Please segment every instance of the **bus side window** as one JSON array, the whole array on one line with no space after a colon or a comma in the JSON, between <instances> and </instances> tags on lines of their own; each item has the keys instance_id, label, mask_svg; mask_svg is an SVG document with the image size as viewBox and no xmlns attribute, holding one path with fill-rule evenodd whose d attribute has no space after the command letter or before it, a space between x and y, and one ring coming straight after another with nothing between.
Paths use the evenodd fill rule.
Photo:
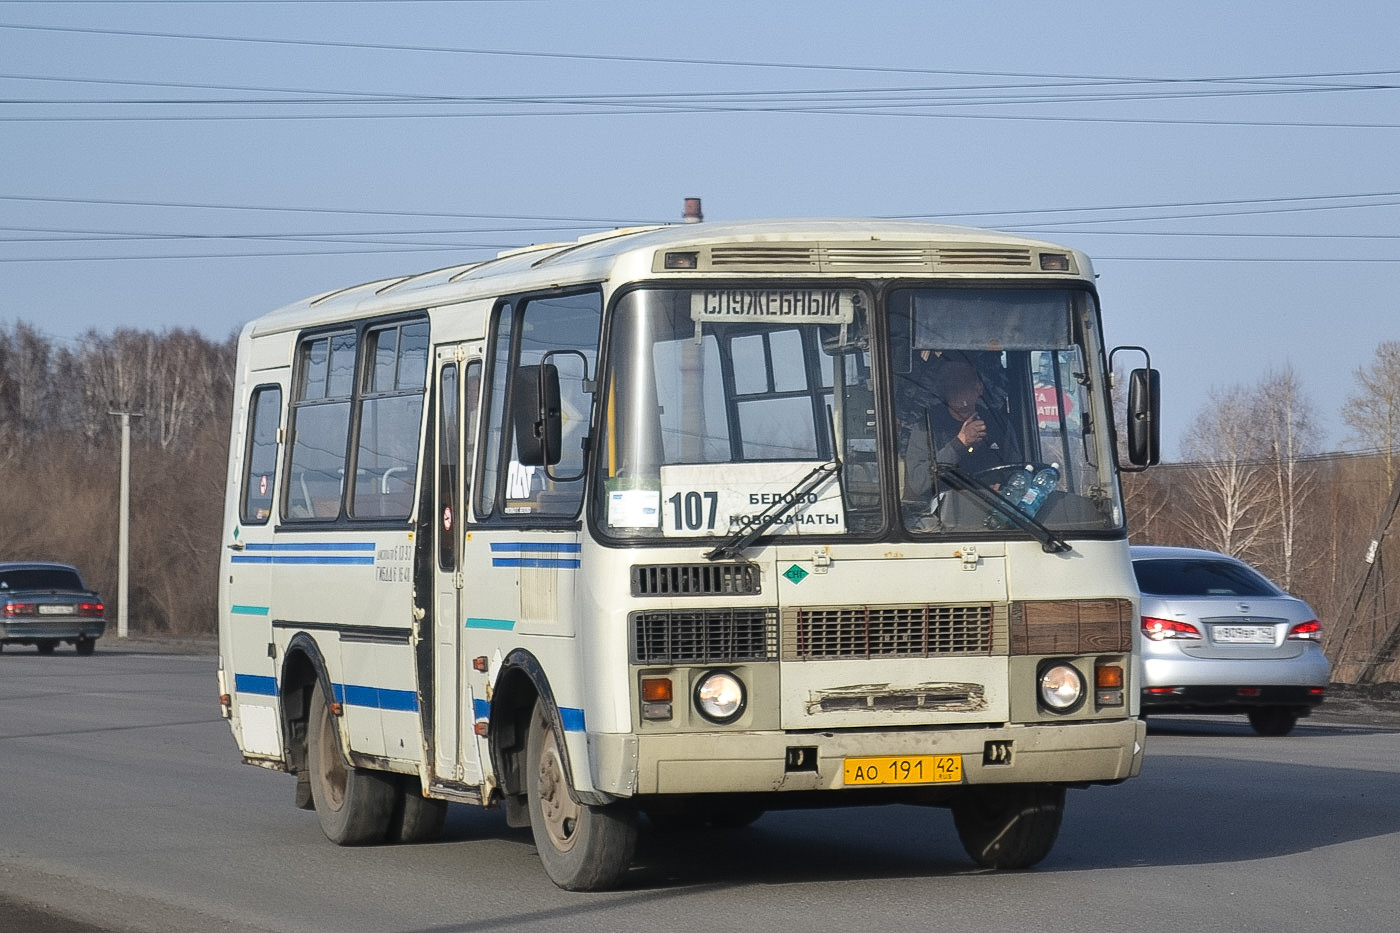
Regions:
<instances>
[{"instance_id":1,"label":"bus side window","mask_svg":"<svg viewBox=\"0 0 1400 933\"><path fill-rule=\"evenodd\" d=\"M284 518L291 520L324 520L337 518L340 510L350 424L355 363L358 341L356 333L347 331L320 335L303 340L298 349L296 380L289 419L289 438L286 471L289 481L284 488Z\"/></svg>"},{"instance_id":2,"label":"bus side window","mask_svg":"<svg viewBox=\"0 0 1400 933\"><path fill-rule=\"evenodd\" d=\"M481 378L481 362L473 359L467 366L465 380L465 399L459 390L460 378L458 363L448 363L442 367L438 388L437 467L438 482L437 523L439 568L446 571L455 570L458 564L457 544L462 534L462 523L466 521L467 503L471 502L471 485L474 465L475 437Z\"/></svg>"},{"instance_id":3,"label":"bus side window","mask_svg":"<svg viewBox=\"0 0 1400 933\"><path fill-rule=\"evenodd\" d=\"M462 464L459 454L459 417L458 368L456 363L447 363L441 370L438 384L437 467L437 479L438 565L441 570L450 571L456 569L457 561L455 542L458 534L457 522L461 520L459 504L457 500L457 486Z\"/></svg>"},{"instance_id":4,"label":"bus side window","mask_svg":"<svg viewBox=\"0 0 1400 933\"><path fill-rule=\"evenodd\" d=\"M270 520L274 494L278 433L280 426L282 395L280 386L270 385L257 387L251 396L246 433L246 450L242 480L241 520L247 524L264 524Z\"/></svg>"},{"instance_id":5,"label":"bus side window","mask_svg":"<svg viewBox=\"0 0 1400 933\"><path fill-rule=\"evenodd\" d=\"M365 334L365 354L369 357L357 411L354 490L350 500L352 516L356 518L408 518L414 508L419 444L419 433L427 371L428 349L428 323L415 320L374 329Z\"/></svg>"},{"instance_id":6,"label":"bus side window","mask_svg":"<svg viewBox=\"0 0 1400 933\"><path fill-rule=\"evenodd\" d=\"M497 322L492 371L490 422L480 498L483 515L496 505L497 514L524 520L540 516L558 518L576 516L582 503L584 442L588 432L593 398L585 381L595 374L602 305L597 291L571 295L544 297L503 307ZM523 465L517 453L507 396L514 390L514 373L521 367L538 367L552 351L578 351L549 357L559 367L562 432L559 462L550 468Z\"/></svg>"}]
</instances>

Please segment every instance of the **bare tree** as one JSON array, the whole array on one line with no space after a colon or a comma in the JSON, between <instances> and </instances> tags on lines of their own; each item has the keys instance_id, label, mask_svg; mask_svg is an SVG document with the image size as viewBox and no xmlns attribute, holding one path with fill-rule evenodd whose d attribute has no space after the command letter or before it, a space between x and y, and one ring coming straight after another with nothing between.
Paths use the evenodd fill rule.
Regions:
<instances>
[{"instance_id":1,"label":"bare tree","mask_svg":"<svg viewBox=\"0 0 1400 933\"><path fill-rule=\"evenodd\" d=\"M1290 590L1294 587L1298 549L1298 534L1307 500L1315 488L1314 476L1304 459L1315 451L1316 433L1310 404L1302 392L1297 376L1289 364L1279 370L1270 370L1261 380L1253 395L1256 428L1261 431L1267 472L1271 481L1274 502L1267 514L1273 519L1274 529L1268 536L1277 545L1277 560L1272 562L1282 587Z\"/></svg>"},{"instance_id":2,"label":"bare tree","mask_svg":"<svg viewBox=\"0 0 1400 933\"><path fill-rule=\"evenodd\" d=\"M1194 507L1182 516L1183 527L1203 546L1241 557L1256 547L1273 517L1270 513L1276 504L1267 485L1261 482L1262 464L1259 458L1262 437L1257 424L1254 392L1239 386L1212 389L1208 403L1199 411L1193 430L1184 438L1183 449L1195 467L1186 484Z\"/></svg>"},{"instance_id":3,"label":"bare tree","mask_svg":"<svg viewBox=\"0 0 1400 933\"><path fill-rule=\"evenodd\" d=\"M48 340L33 327L17 321L7 332L0 332L0 436L23 442L36 436L46 428L53 386L50 369L52 351Z\"/></svg>"},{"instance_id":4,"label":"bare tree","mask_svg":"<svg viewBox=\"0 0 1400 933\"><path fill-rule=\"evenodd\" d=\"M1365 448L1381 452L1388 482L1394 482L1398 466L1396 455L1400 442L1400 341L1382 341L1377 347L1372 364L1354 370L1359 392L1347 398L1342 409L1342 418L1354 431L1349 440Z\"/></svg>"},{"instance_id":5,"label":"bare tree","mask_svg":"<svg viewBox=\"0 0 1400 933\"><path fill-rule=\"evenodd\" d=\"M1172 513L1171 492L1163 480L1163 467L1153 471L1124 473L1122 479L1125 508L1128 516L1130 533L1135 543L1168 543L1165 518Z\"/></svg>"}]
</instances>

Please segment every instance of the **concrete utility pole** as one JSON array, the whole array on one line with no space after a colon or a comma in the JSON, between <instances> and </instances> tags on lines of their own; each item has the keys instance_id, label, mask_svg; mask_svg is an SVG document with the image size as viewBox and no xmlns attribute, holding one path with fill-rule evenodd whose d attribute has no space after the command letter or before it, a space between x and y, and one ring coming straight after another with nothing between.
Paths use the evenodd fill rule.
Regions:
<instances>
[{"instance_id":1,"label":"concrete utility pole","mask_svg":"<svg viewBox=\"0 0 1400 933\"><path fill-rule=\"evenodd\" d=\"M121 431L119 529L118 606L117 634L119 638L128 638L129 518L130 479L130 419L142 417L142 413L126 411L109 411L110 415L121 417Z\"/></svg>"}]
</instances>

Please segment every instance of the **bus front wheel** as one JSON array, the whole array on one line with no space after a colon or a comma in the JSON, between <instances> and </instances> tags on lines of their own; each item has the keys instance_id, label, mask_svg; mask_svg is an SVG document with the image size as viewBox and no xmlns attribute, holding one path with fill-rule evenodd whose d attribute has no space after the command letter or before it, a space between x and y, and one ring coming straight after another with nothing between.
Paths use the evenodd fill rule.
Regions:
<instances>
[{"instance_id":1,"label":"bus front wheel","mask_svg":"<svg viewBox=\"0 0 1400 933\"><path fill-rule=\"evenodd\" d=\"M615 887L630 866L637 839L636 812L628 804L616 803L604 807L576 802L570 790L570 779L561 748L562 739L541 704L537 703L531 718L526 747L526 780L532 834L546 873L563 890L596 891Z\"/></svg>"},{"instance_id":2,"label":"bus front wheel","mask_svg":"<svg viewBox=\"0 0 1400 933\"><path fill-rule=\"evenodd\" d=\"M323 832L330 841L343 846L361 845L385 841L396 802L396 787L391 774L356 767L347 763L341 751L337 727L321 686L318 682L313 689L308 720L308 761L312 799Z\"/></svg>"},{"instance_id":3,"label":"bus front wheel","mask_svg":"<svg viewBox=\"0 0 1400 933\"><path fill-rule=\"evenodd\" d=\"M1065 792L1063 787L1051 785L993 785L969 788L951 805L955 826L966 852L980 866L995 869L1025 869L1037 864L1049 853L1057 837L1063 815Z\"/></svg>"}]
</instances>

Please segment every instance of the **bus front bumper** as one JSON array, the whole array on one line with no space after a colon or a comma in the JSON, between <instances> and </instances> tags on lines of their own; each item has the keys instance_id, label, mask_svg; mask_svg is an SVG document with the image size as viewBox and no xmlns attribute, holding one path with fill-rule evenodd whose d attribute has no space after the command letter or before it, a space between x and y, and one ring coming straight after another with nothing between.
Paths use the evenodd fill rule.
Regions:
<instances>
[{"instance_id":1,"label":"bus front bumper","mask_svg":"<svg viewBox=\"0 0 1400 933\"><path fill-rule=\"evenodd\" d=\"M588 736L596 790L618 797L658 794L745 793L851 790L844 777L846 758L876 756L960 756L962 785L1009 783L1087 784L1116 782L1139 774L1145 741L1145 723L1135 719L931 731L783 733L729 733L638 736L592 733Z\"/></svg>"}]
</instances>

